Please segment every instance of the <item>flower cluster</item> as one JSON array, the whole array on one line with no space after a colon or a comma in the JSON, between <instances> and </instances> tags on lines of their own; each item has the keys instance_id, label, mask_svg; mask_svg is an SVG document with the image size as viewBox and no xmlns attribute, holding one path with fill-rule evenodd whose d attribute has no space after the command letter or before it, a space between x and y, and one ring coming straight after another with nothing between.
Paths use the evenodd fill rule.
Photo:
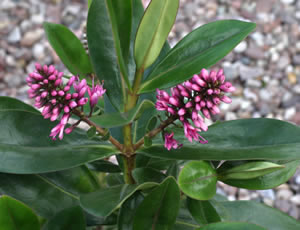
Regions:
<instances>
[{"instance_id":1,"label":"flower cluster","mask_svg":"<svg viewBox=\"0 0 300 230\"><path fill-rule=\"evenodd\" d=\"M42 66L38 63L36 63L34 72L30 73L26 80L30 88L28 94L30 98L35 98L35 106L38 108L42 108L42 114L46 120L47 119L54 121L60 118L59 124L52 129L50 135L55 141L57 134L61 140L64 132L68 134L72 132L74 126L65 129L73 110L82 108L89 100L85 95L87 90L90 98L90 105L92 109L97 104L98 100L105 92L102 85L96 85L94 88L94 84L91 90L84 79L80 81L78 77L72 76L68 81L66 85L63 84L63 72L58 72L53 65L48 66L46 65ZM70 92L72 86L74 90Z\"/></svg>"},{"instance_id":2,"label":"flower cluster","mask_svg":"<svg viewBox=\"0 0 300 230\"><path fill-rule=\"evenodd\" d=\"M193 76L190 80L178 85L171 89L171 96L165 91L157 89L157 96L156 109L162 111L166 111L169 115L181 121L183 125L185 135L190 142L194 140L204 144L208 142L198 133L202 131L207 131L208 127L204 122L204 118L200 115L200 111L204 117L210 119L212 114L213 115L220 113L218 106L221 102L231 103L231 99L224 94L226 93L233 92L235 89L230 82L225 82L225 77L222 69L217 72L213 70L209 73L206 69L202 69L201 73ZM170 143L175 143L172 134L164 139ZM177 149L178 145L172 145L168 144L169 148L170 146Z\"/></svg>"}]
</instances>

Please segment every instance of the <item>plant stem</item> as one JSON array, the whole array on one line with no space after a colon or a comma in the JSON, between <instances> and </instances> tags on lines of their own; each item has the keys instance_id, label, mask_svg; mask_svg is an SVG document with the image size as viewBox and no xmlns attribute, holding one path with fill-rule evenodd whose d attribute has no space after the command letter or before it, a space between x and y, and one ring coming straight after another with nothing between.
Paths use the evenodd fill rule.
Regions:
<instances>
[{"instance_id":1,"label":"plant stem","mask_svg":"<svg viewBox=\"0 0 300 230\"><path fill-rule=\"evenodd\" d=\"M135 182L134 178L132 176L132 172L135 167L135 156L134 154L130 156L131 157L125 156L123 154L122 159L123 157L124 171L124 179L126 184L134 184Z\"/></svg>"},{"instance_id":2,"label":"plant stem","mask_svg":"<svg viewBox=\"0 0 300 230\"><path fill-rule=\"evenodd\" d=\"M124 146L122 153L123 153L124 173L124 178L126 183L129 184L134 184L135 182L132 176L132 171L135 167L135 153L132 138L132 124L128 124L123 127ZM126 104L125 105L125 112L127 112L135 107L138 100L138 97L137 92L140 85L143 74L143 69L140 69L136 71L136 72L133 84L133 91L129 93Z\"/></svg>"},{"instance_id":3,"label":"plant stem","mask_svg":"<svg viewBox=\"0 0 300 230\"><path fill-rule=\"evenodd\" d=\"M159 127L149 132L144 136L146 136L150 138L153 138L154 137L169 125L173 123L177 118L171 117L169 118L163 122L161 123ZM144 143L144 137L142 138L134 145L134 149L135 151L141 147Z\"/></svg>"},{"instance_id":4,"label":"plant stem","mask_svg":"<svg viewBox=\"0 0 300 230\"><path fill-rule=\"evenodd\" d=\"M86 122L89 126L92 126L96 128L97 132L101 134L101 135L105 135L107 132L107 131L100 127L96 124L87 118L84 114L84 113L78 110L74 110L73 113L79 117L80 117L82 121ZM110 135L109 140L113 145L117 147L117 149L121 151L121 153L123 149L123 145L116 140L116 139L111 136Z\"/></svg>"}]
</instances>

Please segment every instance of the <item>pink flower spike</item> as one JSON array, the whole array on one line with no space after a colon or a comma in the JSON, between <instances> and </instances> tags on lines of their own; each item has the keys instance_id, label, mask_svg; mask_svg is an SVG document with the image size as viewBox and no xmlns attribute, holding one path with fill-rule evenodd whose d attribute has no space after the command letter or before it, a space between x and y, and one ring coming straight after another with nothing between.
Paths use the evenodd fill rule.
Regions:
<instances>
[{"instance_id":1,"label":"pink flower spike","mask_svg":"<svg viewBox=\"0 0 300 230\"><path fill-rule=\"evenodd\" d=\"M157 99L161 100L165 100L163 101L168 102L170 97L166 91L162 90L156 89L157 95Z\"/></svg>"},{"instance_id":2,"label":"pink flower spike","mask_svg":"<svg viewBox=\"0 0 300 230\"><path fill-rule=\"evenodd\" d=\"M69 107L72 109L76 107L77 107L77 103L75 101L71 101L69 104Z\"/></svg>"},{"instance_id":3,"label":"pink flower spike","mask_svg":"<svg viewBox=\"0 0 300 230\"><path fill-rule=\"evenodd\" d=\"M54 75L52 75L47 79L52 81L56 80L56 76Z\"/></svg>"},{"instance_id":4,"label":"pink flower spike","mask_svg":"<svg viewBox=\"0 0 300 230\"><path fill-rule=\"evenodd\" d=\"M50 119L52 122L56 120L58 118L59 114L52 114L50 118Z\"/></svg>"},{"instance_id":5,"label":"pink flower spike","mask_svg":"<svg viewBox=\"0 0 300 230\"><path fill-rule=\"evenodd\" d=\"M48 91L45 91L41 93L41 97L44 98L46 98L48 95Z\"/></svg>"},{"instance_id":6,"label":"pink flower spike","mask_svg":"<svg viewBox=\"0 0 300 230\"><path fill-rule=\"evenodd\" d=\"M60 78L56 80L54 84L54 86L59 86L62 82L62 80Z\"/></svg>"},{"instance_id":7,"label":"pink flower spike","mask_svg":"<svg viewBox=\"0 0 300 230\"><path fill-rule=\"evenodd\" d=\"M69 87L68 85L64 87L64 91L66 92L70 90L70 85Z\"/></svg>"},{"instance_id":8,"label":"pink flower spike","mask_svg":"<svg viewBox=\"0 0 300 230\"><path fill-rule=\"evenodd\" d=\"M59 96L64 96L65 94L66 93L62 90L61 89L58 93Z\"/></svg>"},{"instance_id":9,"label":"pink flower spike","mask_svg":"<svg viewBox=\"0 0 300 230\"><path fill-rule=\"evenodd\" d=\"M212 89L208 89L207 92L208 95L212 95L214 92L214 90Z\"/></svg>"},{"instance_id":10,"label":"pink flower spike","mask_svg":"<svg viewBox=\"0 0 300 230\"><path fill-rule=\"evenodd\" d=\"M67 106L64 107L64 112L67 113L71 112L70 111L70 108Z\"/></svg>"},{"instance_id":11,"label":"pink flower spike","mask_svg":"<svg viewBox=\"0 0 300 230\"><path fill-rule=\"evenodd\" d=\"M211 71L209 77L210 75L210 78L213 84L214 83L215 83L217 79L217 75L216 71Z\"/></svg>"},{"instance_id":12,"label":"pink flower spike","mask_svg":"<svg viewBox=\"0 0 300 230\"><path fill-rule=\"evenodd\" d=\"M42 87L41 86L40 84L34 84L30 87L34 90L36 90Z\"/></svg>"},{"instance_id":13,"label":"pink flower spike","mask_svg":"<svg viewBox=\"0 0 300 230\"><path fill-rule=\"evenodd\" d=\"M51 138L52 136L52 140L56 140L56 136L59 135L59 139L62 140L63 138L63 134L65 125L64 125L60 123L52 129L50 135Z\"/></svg>"},{"instance_id":14,"label":"pink flower spike","mask_svg":"<svg viewBox=\"0 0 300 230\"><path fill-rule=\"evenodd\" d=\"M40 63L35 63L35 67L37 71L41 71L42 69L42 67Z\"/></svg>"},{"instance_id":15,"label":"pink flower spike","mask_svg":"<svg viewBox=\"0 0 300 230\"><path fill-rule=\"evenodd\" d=\"M67 86L72 86L74 82L76 79L75 75L74 77L73 75L69 80L67 84Z\"/></svg>"},{"instance_id":16,"label":"pink flower spike","mask_svg":"<svg viewBox=\"0 0 300 230\"><path fill-rule=\"evenodd\" d=\"M54 98L57 94L57 91L53 90L52 89L51 94Z\"/></svg>"},{"instance_id":17,"label":"pink flower spike","mask_svg":"<svg viewBox=\"0 0 300 230\"><path fill-rule=\"evenodd\" d=\"M175 115L176 113L174 109L169 107L168 106L167 110L170 114Z\"/></svg>"},{"instance_id":18,"label":"pink flower spike","mask_svg":"<svg viewBox=\"0 0 300 230\"><path fill-rule=\"evenodd\" d=\"M72 97L73 96L69 93L67 94L66 94L65 98L66 100L70 100Z\"/></svg>"},{"instance_id":19,"label":"pink flower spike","mask_svg":"<svg viewBox=\"0 0 300 230\"><path fill-rule=\"evenodd\" d=\"M56 100L55 98L50 101L53 105L55 105L57 101Z\"/></svg>"},{"instance_id":20,"label":"pink flower spike","mask_svg":"<svg viewBox=\"0 0 300 230\"><path fill-rule=\"evenodd\" d=\"M171 134L167 133L165 133L165 145L164 143L165 149L166 147L169 151L173 148L176 149L181 147L183 145L181 144L179 145L178 141L173 138L174 135L173 131Z\"/></svg>"},{"instance_id":21,"label":"pink flower spike","mask_svg":"<svg viewBox=\"0 0 300 230\"><path fill-rule=\"evenodd\" d=\"M90 107L92 108L98 103L99 99L99 98L103 97L103 96L106 91L107 90L103 88L103 84L99 85L96 85L95 88L93 84L92 88L87 87L88 92L90 99ZM94 85L94 82L93 83Z\"/></svg>"},{"instance_id":22,"label":"pink flower spike","mask_svg":"<svg viewBox=\"0 0 300 230\"><path fill-rule=\"evenodd\" d=\"M78 101L78 105L81 106L85 105L88 101L88 98L82 98Z\"/></svg>"},{"instance_id":23,"label":"pink flower spike","mask_svg":"<svg viewBox=\"0 0 300 230\"><path fill-rule=\"evenodd\" d=\"M43 68L44 73L47 74L48 74L48 66L46 65L44 65Z\"/></svg>"},{"instance_id":24,"label":"pink flower spike","mask_svg":"<svg viewBox=\"0 0 300 230\"><path fill-rule=\"evenodd\" d=\"M183 116L186 112L185 109L181 108L180 110L179 108L178 114L179 116Z\"/></svg>"},{"instance_id":25,"label":"pink flower spike","mask_svg":"<svg viewBox=\"0 0 300 230\"><path fill-rule=\"evenodd\" d=\"M204 109L206 108L202 109L202 112L205 117L209 119L212 117L210 115L208 109Z\"/></svg>"},{"instance_id":26,"label":"pink flower spike","mask_svg":"<svg viewBox=\"0 0 300 230\"><path fill-rule=\"evenodd\" d=\"M178 107L180 104L179 105L179 100L175 97L170 97L169 102L171 104Z\"/></svg>"},{"instance_id":27,"label":"pink flower spike","mask_svg":"<svg viewBox=\"0 0 300 230\"><path fill-rule=\"evenodd\" d=\"M206 69L202 69L200 75L205 81L208 81L209 79L209 73Z\"/></svg>"},{"instance_id":28,"label":"pink flower spike","mask_svg":"<svg viewBox=\"0 0 300 230\"><path fill-rule=\"evenodd\" d=\"M65 132L67 134L69 134L73 131L74 127L72 126L67 128L66 127Z\"/></svg>"},{"instance_id":29,"label":"pink flower spike","mask_svg":"<svg viewBox=\"0 0 300 230\"><path fill-rule=\"evenodd\" d=\"M219 99L225 103L230 104L232 101L232 99L224 95L224 96Z\"/></svg>"},{"instance_id":30,"label":"pink flower spike","mask_svg":"<svg viewBox=\"0 0 300 230\"><path fill-rule=\"evenodd\" d=\"M48 74L50 75L54 73L55 69L56 68L52 65L50 65L48 69Z\"/></svg>"},{"instance_id":31,"label":"pink flower spike","mask_svg":"<svg viewBox=\"0 0 300 230\"><path fill-rule=\"evenodd\" d=\"M62 117L62 118L60 123L64 125L66 125L69 119L70 115L69 113L65 113Z\"/></svg>"},{"instance_id":32,"label":"pink flower spike","mask_svg":"<svg viewBox=\"0 0 300 230\"><path fill-rule=\"evenodd\" d=\"M190 101L185 104L185 108L191 108L193 106L193 102L191 101Z\"/></svg>"}]
</instances>

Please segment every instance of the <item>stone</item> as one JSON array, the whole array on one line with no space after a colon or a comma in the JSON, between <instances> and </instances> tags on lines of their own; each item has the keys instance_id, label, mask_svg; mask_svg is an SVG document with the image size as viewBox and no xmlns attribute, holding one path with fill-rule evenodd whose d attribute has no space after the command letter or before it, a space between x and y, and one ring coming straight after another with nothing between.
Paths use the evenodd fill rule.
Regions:
<instances>
[{"instance_id":1,"label":"stone","mask_svg":"<svg viewBox=\"0 0 300 230\"><path fill-rule=\"evenodd\" d=\"M15 58L13 56L9 55L7 55L5 59L6 60L6 64L10 66L15 66L16 64Z\"/></svg>"},{"instance_id":2,"label":"stone","mask_svg":"<svg viewBox=\"0 0 300 230\"><path fill-rule=\"evenodd\" d=\"M271 200L275 200L275 194L273 190L271 189L267 189L269 190L259 190L257 191L262 197L267 198Z\"/></svg>"},{"instance_id":3,"label":"stone","mask_svg":"<svg viewBox=\"0 0 300 230\"><path fill-rule=\"evenodd\" d=\"M289 72L288 75L288 81L291 82L289 83L293 85L297 83L297 77L295 73L291 72Z\"/></svg>"},{"instance_id":4,"label":"stone","mask_svg":"<svg viewBox=\"0 0 300 230\"><path fill-rule=\"evenodd\" d=\"M300 212L298 207L294 205L293 205L290 210L289 213L290 216L296 219L298 219L300 215Z\"/></svg>"},{"instance_id":5,"label":"stone","mask_svg":"<svg viewBox=\"0 0 300 230\"><path fill-rule=\"evenodd\" d=\"M300 65L300 55L294 55L292 61L293 59L293 64L296 65Z\"/></svg>"},{"instance_id":6,"label":"stone","mask_svg":"<svg viewBox=\"0 0 300 230\"><path fill-rule=\"evenodd\" d=\"M288 202L290 201L284 200L279 200L281 199L275 201L275 207L282 211L287 213L291 208L293 206Z\"/></svg>"},{"instance_id":7,"label":"stone","mask_svg":"<svg viewBox=\"0 0 300 230\"><path fill-rule=\"evenodd\" d=\"M7 73L4 78L4 80L9 87L14 88L18 87L22 82L22 77L23 79L24 75L21 75L17 73Z\"/></svg>"},{"instance_id":8,"label":"stone","mask_svg":"<svg viewBox=\"0 0 300 230\"><path fill-rule=\"evenodd\" d=\"M21 45L26 46L31 46L39 40L40 40L44 33L44 30L42 29L36 29L38 30L30 31L26 32L21 41Z\"/></svg>"},{"instance_id":9,"label":"stone","mask_svg":"<svg viewBox=\"0 0 300 230\"><path fill-rule=\"evenodd\" d=\"M236 120L237 118L236 114L232 112L226 112L225 116L225 120Z\"/></svg>"},{"instance_id":10,"label":"stone","mask_svg":"<svg viewBox=\"0 0 300 230\"><path fill-rule=\"evenodd\" d=\"M293 196L293 192L291 190L287 189L282 189L278 191L276 195L277 199L284 200L288 200Z\"/></svg>"},{"instance_id":11,"label":"stone","mask_svg":"<svg viewBox=\"0 0 300 230\"><path fill-rule=\"evenodd\" d=\"M254 79L247 79L246 82L246 86L256 88L261 88L262 86L262 82L258 80Z\"/></svg>"},{"instance_id":12,"label":"stone","mask_svg":"<svg viewBox=\"0 0 300 230\"><path fill-rule=\"evenodd\" d=\"M19 27L15 27L9 34L7 40L10 43L16 43L20 41L21 37L21 32Z\"/></svg>"},{"instance_id":13,"label":"stone","mask_svg":"<svg viewBox=\"0 0 300 230\"><path fill-rule=\"evenodd\" d=\"M283 4L287 4L288 5L293 4L295 0L280 0Z\"/></svg>"},{"instance_id":14,"label":"stone","mask_svg":"<svg viewBox=\"0 0 300 230\"><path fill-rule=\"evenodd\" d=\"M233 63L228 62L224 62L223 65L224 72L226 77L226 79L231 80L233 80L239 77L239 67L240 63L238 62L231 64Z\"/></svg>"},{"instance_id":15,"label":"stone","mask_svg":"<svg viewBox=\"0 0 300 230\"><path fill-rule=\"evenodd\" d=\"M238 53L242 53L246 51L247 49L247 43L245 40L241 42L234 48L234 52Z\"/></svg>"},{"instance_id":16,"label":"stone","mask_svg":"<svg viewBox=\"0 0 300 230\"><path fill-rule=\"evenodd\" d=\"M244 94L245 98L246 98L255 102L259 101L258 100L258 96L248 88L245 88L244 90Z\"/></svg>"},{"instance_id":17,"label":"stone","mask_svg":"<svg viewBox=\"0 0 300 230\"><path fill-rule=\"evenodd\" d=\"M260 98L264 101L269 102L272 100L272 93L268 90L264 88L260 90L259 94Z\"/></svg>"},{"instance_id":18,"label":"stone","mask_svg":"<svg viewBox=\"0 0 300 230\"><path fill-rule=\"evenodd\" d=\"M293 196L290 198L290 200L291 202L299 206L300 206L300 194L298 194Z\"/></svg>"},{"instance_id":19,"label":"stone","mask_svg":"<svg viewBox=\"0 0 300 230\"><path fill-rule=\"evenodd\" d=\"M43 14L35 14L31 16L31 20L33 24L41 25L44 21L45 21L44 16Z\"/></svg>"},{"instance_id":20,"label":"stone","mask_svg":"<svg viewBox=\"0 0 300 230\"><path fill-rule=\"evenodd\" d=\"M279 69L285 69L290 63L290 59L288 55L283 55L282 57L281 55L278 61L277 65Z\"/></svg>"},{"instance_id":21,"label":"stone","mask_svg":"<svg viewBox=\"0 0 300 230\"><path fill-rule=\"evenodd\" d=\"M33 55L36 59L41 60L45 57L45 48L42 44L38 43L34 45L32 51L33 51Z\"/></svg>"},{"instance_id":22,"label":"stone","mask_svg":"<svg viewBox=\"0 0 300 230\"><path fill-rule=\"evenodd\" d=\"M255 32L249 36L252 37L252 38L258 46L263 46L264 44L264 39L265 41L264 35L260 32Z\"/></svg>"},{"instance_id":23,"label":"stone","mask_svg":"<svg viewBox=\"0 0 300 230\"><path fill-rule=\"evenodd\" d=\"M298 84L296 85L295 85L292 89L294 93L299 94L300 94L300 85Z\"/></svg>"},{"instance_id":24,"label":"stone","mask_svg":"<svg viewBox=\"0 0 300 230\"><path fill-rule=\"evenodd\" d=\"M249 47L246 51L247 52L245 52L247 56L253 59L263 59L265 56L263 49L259 47L252 42Z\"/></svg>"},{"instance_id":25,"label":"stone","mask_svg":"<svg viewBox=\"0 0 300 230\"><path fill-rule=\"evenodd\" d=\"M252 67L241 64L240 67L240 76L241 80L253 79L258 77L262 76L264 72L263 68L259 67Z\"/></svg>"},{"instance_id":26,"label":"stone","mask_svg":"<svg viewBox=\"0 0 300 230\"><path fill-rule=\"evenodd\" d=\"M284 114L284 118L285 120L289 120L293 118L296 113L296 108L295 107L291 107L287 109L286 110Z\"/></svg>"}]
</instances>

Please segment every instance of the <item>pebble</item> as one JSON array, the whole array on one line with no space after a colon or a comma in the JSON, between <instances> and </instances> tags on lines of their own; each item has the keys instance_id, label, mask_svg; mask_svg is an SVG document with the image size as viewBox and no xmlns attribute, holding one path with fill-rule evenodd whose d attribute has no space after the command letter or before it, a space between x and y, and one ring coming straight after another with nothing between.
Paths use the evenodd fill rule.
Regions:
<instances>
[{"instance_id":1,"label":"pebble","mask_svg":"<svg viewBox=\"0 0 300 230\"><path fill-rule=\"evenodd\" d=\"M242 53L246 51L247 49L247 43L244 39L242 42L237 45L234 49L234 52L238 53Z\"/></svg>"},{"instance_id":2,"label":"pebble","mask_svg":"<svg viewBox=\"0 0 300 230\"><path fill-rule=\"evenodd\" d=\"M36 29L38 30L30 31L26 32L21 41L21 45L26 46L31 46L39 40L40 40L44 33L44 30L42 29Z\"/></svg>"},{"instance_id":3,"label":"pebble","mask_svg":"<svg viewBox=\"0 0 300 230\"><path fill-rule=\"evenodd\" d=\"M38 43L34 45L32 51L33 51L33 55L35 59L40 60L42 60L45 56L45 48L42 44Z\"/></svg>"},{"instance_id":4,"label":"pebble","mask_svg":"<svg viewBox=\"0 0 300 230\"><path fill-rule=\"evenodd\" d=\"M262 76L264 71L263 70L262 68L258 67L252 67L241 64L240 67L240 76L241 80L244 80L256 78Z\"/></svg>"},{"instance_id":5,"label":"pebble","mask_svg":"<svg viewBox=\"0 0 300 230\"><path fill-rule=\"evenodd\" d=\"M284 115L284 119L286 120L290 120L296 113L296 108L295 107L291 107L291 108L286 109Z\"/></svg>"},{"instance_id":6,"label":"pebble","mask_svg":"<svg viewBox=\"0 0 300 230\"><path fill-rule=\"evenodd\" d=\"M289 5L293 3L294 3L295 0L279 0L284 4L285 4Z\"/></svg>"},{"instance_id":7,"label":"pebble","mask_svg":"<svg viewBox=\"0 0 300 230\"><path fill-rule=\"evenodd\" d=\"M20 41L21 37L21 32L19 27L15 27L10 33L8 36L7 41L11 43L16 43Z\"/></svg>"},{"instance_id":8,"label":"pebble","mask_svg":"<svg viewBox=\"0 0 300 230\"><path fill-rule=\"evenodd\" d=\"M290 198L290 200L291 202L299 206L300 206L300 194L298 194L293 196Z\"/></svg>"},{"instance_id":9,"label":"pebble","mask_svg":"<svg viewBox=\"0 0 300 230\"><path fill-rule=\"evenodd\" d=\"M288 189L282 189L278 191L276 195L277 198L283 200L288 200L293 196L293 192Z\"/></svg>"}]
</instances>

